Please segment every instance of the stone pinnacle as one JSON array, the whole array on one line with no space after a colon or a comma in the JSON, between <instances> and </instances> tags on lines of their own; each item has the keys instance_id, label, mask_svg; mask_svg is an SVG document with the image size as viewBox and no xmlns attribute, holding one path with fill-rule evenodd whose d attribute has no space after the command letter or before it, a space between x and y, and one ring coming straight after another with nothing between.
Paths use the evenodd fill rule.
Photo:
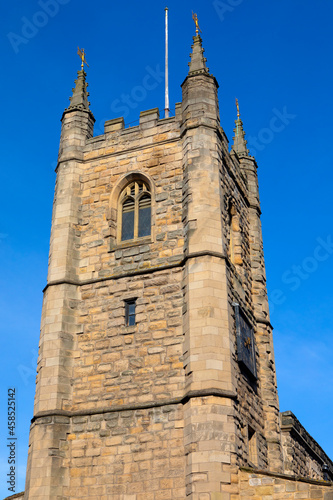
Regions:
<instances>
[{"instance_id":1,"label":"stone pinnacle","mask_svg":"<svg viewBox=\"0 0 333 500\"><path fill-rule=\"evenodd\" d=\"M202 40L199 34L193 37L192 53L190 54L191 60L189 63L189 75L193 75L203 73L209 74L209 70L206 66L206 58L203 56L204 50L202 46Z\"/></svg>"},{"instance_id":2,"label":"stone pinnacle","mask_svg":"<svg viewBox=\"0 0 333 500\"><path fill-rule=\"evenodd\" d=\"M235 121L235 126L234 133L232 150L238 154L240 156L249 156L249 151L247 147L247 142L245 139L245 133L243 127L243 123L241 119L240 120L240 115L238 101L236 98L237 114L237 118Z\"/></svg>"},{"instance_id":3,"label":"stone pinnacle","mask_svg":"<svg viewBox=\"0 0 333 500\"><path fill-rule=\"evenodd\" d=\"M89 110L89 104L88 98L89 94L87 91L88 84L86 81L86 74L82 68L77 74L78 76L75 82L75 87L71 90L73 90L73 94L70 98L70 104L68 110L75 108L76 109L80 109Z\"/></svg>"}]
</instances>

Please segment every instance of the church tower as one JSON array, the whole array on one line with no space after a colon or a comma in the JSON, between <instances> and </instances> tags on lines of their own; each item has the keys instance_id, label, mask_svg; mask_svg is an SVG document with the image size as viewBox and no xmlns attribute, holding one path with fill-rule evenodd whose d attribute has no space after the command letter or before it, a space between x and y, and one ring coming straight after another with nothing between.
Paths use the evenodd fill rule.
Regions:
<instances>
[{"instance_id":1,"label":"church tower","mask_svg":"<svg viewBox=\"0 0 333 500\"><path fill-rule=\"evenodd\" d=\"M232 152L220 123L217 81L207 68L200 34L195 34L188 74L182 85L182 102L176 105L175 117L160 119L158 108L141 112L139 126L125 129L123 117L105 122L104 134L93 138L94 118L89 108L85 71L79 71L69 106L63 114L52 223L48 278L44 295L34 415L31 428L25 500L69 499L156 500L232 500L238 493L238 472L246 466L281 474L283 467L273 346L266 287L256 162L247 149L243 124L238 111Z\"/></svg>"}]
</instances>

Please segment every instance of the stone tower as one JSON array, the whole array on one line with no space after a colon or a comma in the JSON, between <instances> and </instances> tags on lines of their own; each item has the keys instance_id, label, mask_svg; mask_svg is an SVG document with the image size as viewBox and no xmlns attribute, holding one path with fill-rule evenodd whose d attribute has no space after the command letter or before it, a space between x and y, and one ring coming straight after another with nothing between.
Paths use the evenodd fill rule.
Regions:
<instances>
[{"instance_id":1,"label":"stone tower","mask_svg":"<svg viewBox=\"0 0 333 500\"><path fill-rule=\"evenodd\" d=\"M261 226L256 162L246 147L242 122L238 114L231 153L219 119L218 84L206 66L201 37L194 36L189 72L182 86L182 102L176 105L175 117L160 119L157 108L141 112L139 126L124 129L124 118L106 121L104 135L93 137L94 118L89 108L85 71L79 71L69 108L63 114L52 224L48 278L44 295L34 415L31 428L25 500L67 499L160 500L230 500L238 497L240 467L248 466L278 474L283 471L279 418L271 324L269 318Z\"/></svg>"}]
</instances>

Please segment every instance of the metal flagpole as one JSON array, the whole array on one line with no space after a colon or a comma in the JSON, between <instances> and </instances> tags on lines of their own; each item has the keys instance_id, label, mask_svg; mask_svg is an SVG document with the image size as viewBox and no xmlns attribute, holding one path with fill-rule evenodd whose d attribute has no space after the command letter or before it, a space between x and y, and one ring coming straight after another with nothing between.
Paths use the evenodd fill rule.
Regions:
<instances>
[{"instance_id":1,"label":"metal flagpole","mask_svg":"<svg viewBox=\"0 0 333 500\"><path fill-rule=\"evenodd\" d=\"M168 71L168 9L166 6L165 11L165 118L169 118L169 92Z\"/></svg>"}]
</instances>

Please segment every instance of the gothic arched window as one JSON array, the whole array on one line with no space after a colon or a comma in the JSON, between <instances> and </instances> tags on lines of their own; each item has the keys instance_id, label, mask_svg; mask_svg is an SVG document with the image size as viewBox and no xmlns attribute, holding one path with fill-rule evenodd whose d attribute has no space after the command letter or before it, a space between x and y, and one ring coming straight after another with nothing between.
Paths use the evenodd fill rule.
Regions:
<instances>
[{"instance_id":1,"label":"gothic arched window","mask_svg":"<svg viewBox=\"0 0 333 500\"><path fill-rule=\"evenodd\" d=\"M148 185L141 180L137 180L127 185L122 192L120 196L120 204L119 211L121 215L120 221L121 233L121 241L133 240L151 235L151 196Z\"/></svg>"}]
</instances>

